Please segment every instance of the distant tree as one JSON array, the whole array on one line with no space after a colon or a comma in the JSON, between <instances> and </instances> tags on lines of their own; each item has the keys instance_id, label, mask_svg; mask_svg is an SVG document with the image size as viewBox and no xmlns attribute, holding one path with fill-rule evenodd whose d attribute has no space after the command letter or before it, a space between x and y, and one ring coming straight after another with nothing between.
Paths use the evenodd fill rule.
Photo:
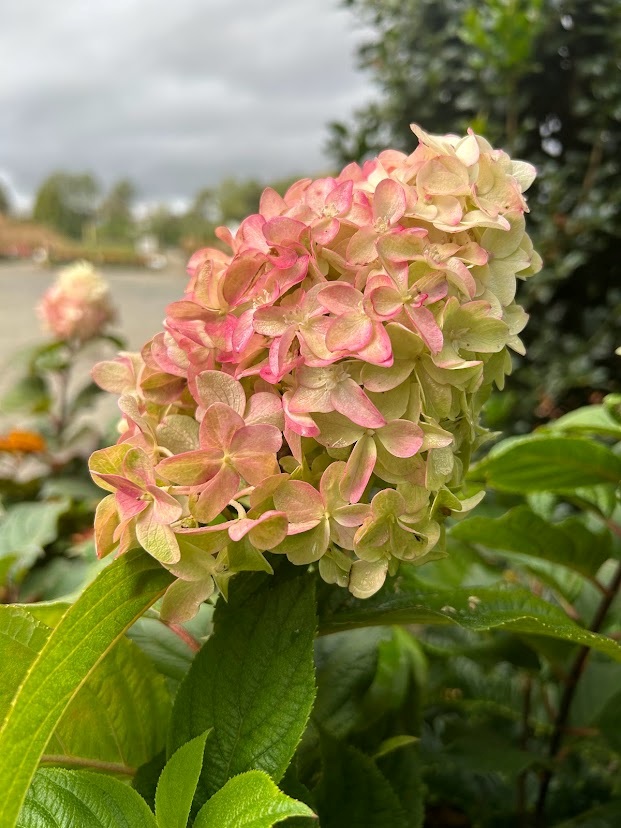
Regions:
<instances>
[{"instance_id":1,"label":"distant tree","mask_svg":"<svg viewBox=\"0 0 621 828\"><path fill-rule=\"evenodd\" d=\"M160 204L147 218L145 222L145 229L156 237L159 243L163 247L176 247L180 246L183 232L182 221L182 216L171 211L169 207L164 204Z\"/></svg>"},{"instance_id":2,"label":"distant tree","mask_svg":"<svg viewBox=\"0 0 621 828\"><path fill-rule=\"evenodd\" d=\"M82 238L86 228L96 217L99 198L99 185L91 173L74 174L60 171L48 177L38 190L33 211L33 219L76 239Z\"/></svg>"},{"instance_id":3,"label":"distant tree","mask_svg":"<svg viewBox=\"0 0 621 828\"><path fill-rule=\"evenodd\" d=\"M127 179L122 179L113 186L104 200L99 210L99 238L121 243L130 241L134 235L134 221L132 213L132 207L137 192L132 182Z\"/></svg>"},{"instance_id":4,"label":"distant tree","mask_svg":"<svg viewBox=\"0 0 621 828\"><path fill-rule=\"evenodd\" d=\"M8 194L8 189L0 180L0 214L9 215L11 212L11 201Z\"/></svg>"},{"instance_id":5,"label":"distant tree","mask_svg":"<svg viewBox=\"0 0 621 828\"><path fill-rule=\"evenodd\" d=\"M222 224L240 222L247 216L257 212L259 205L260 197L265 185L254 179L240 180L230 177L223 180L216 189L215 196L218 212L218 221Z\"/></svg>"},{"instance_id":6,"label":"distant tree","mask_svg":"<svg viewBox=\"0 0 621 828\"><path fill-rule=\"evenodd\" d=\"M545 263L544 273L521 289L532 319L525 333L529 353L510 382L517 408L525 425L536 414L542 417L587 401L593 393L618 389L618 360L613 351L621 341L621 263L618 252L621 235L621 6L618 0L399 0L344 0L371 29L359 52L359 64L371 74L380 93L376 101L354 113L351 121L331 126L329 149L337 164L362 159L389 145L410 152L417 142L408 125L413 121L434 133L459 132L470 126L496 144L537 165L539 178L529 197L531 205L530 232Z\"/></svg>"}]
</instances>

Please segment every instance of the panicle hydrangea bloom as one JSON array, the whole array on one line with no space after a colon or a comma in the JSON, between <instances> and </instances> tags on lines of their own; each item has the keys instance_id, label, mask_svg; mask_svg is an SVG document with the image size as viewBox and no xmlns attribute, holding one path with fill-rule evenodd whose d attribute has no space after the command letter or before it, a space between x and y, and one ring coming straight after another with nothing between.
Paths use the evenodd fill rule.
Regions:
<instances>
[{"instance_id":1,"label":"panicle hydrangea bloom","mask_svg":"<svg viewBox=\"0 0 621 828\"><path fill-rule=\"evenodd\" d=\"M429 135L414 125L420 144L411 155L389 150L363 165L350 164L335 178L297 181L283 197L268 187L263 194L258 213L245 219L235 234L222 227L216 232L230 252L207 248L194 253L188 264L190 280L183 298L168 307L164 328L142 350L96 366L93 376L104 389L119 394L123 417L118 445L96 452L90 461L93 478L110 493L100 504L95 524L99 555L141 545L177 577L165 596L162 613L171 620L188 619L217 586L225 595L228 579L238 571L271 570L269 557L282 554L297 565L315 564L325 581L342 585L359 597L369 596L404 562L418 564L442 555L443 520L474 507L483 493L464 498L461 485L472 452L485 438L478 414L494 383L500 388L512 365L508 349L524 353L518 336L528 317L515 301L516 280L537 273L542 263L525 231L525 191L536 175L531 165L511 159L471 131L464 137Z\"/></svg>"},{"instance_id":2,"label":"panicle hydrangea bloom","mask_svg":"<svg viewBox=\"0 0 621 828\"><path fill-rule=\"evenodd\" d=\"M115 319L115 312L110 297L108 284L101 275L91 264L85 261L79 261L59 271L56 281L44 294L37 308L38 315L48 330L58 339L84 342L100 334L107 325Z\"/></svg>"}]
</instances>

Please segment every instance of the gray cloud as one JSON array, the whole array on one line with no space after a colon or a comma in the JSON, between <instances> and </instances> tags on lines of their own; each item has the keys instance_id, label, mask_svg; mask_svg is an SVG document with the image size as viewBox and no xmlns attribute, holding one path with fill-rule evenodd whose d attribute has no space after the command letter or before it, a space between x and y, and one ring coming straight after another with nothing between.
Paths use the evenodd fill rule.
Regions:
<instances>
[{"instance_id":1,"label":"gray cloud","mask_svg":"<svg viewBox=\"0 0 621 828\"><path fill-rule=\"evenodd\" d=\"M23 0L5 5L0 36L0 106L5 126L0 138L0 165L18 190L30 193L52 169L93 170L105 184L125 174L135 180L144 198L184 196L227 175L252 175L262 179L321 170L328 162L322 152L328 120L344 117L371 95L368 79L355 71L353 52L362 32L350 13L333 0L187 0L164 4L159 0L107 0L106 4L79 0Z\"/></svg>"}]
</instances>

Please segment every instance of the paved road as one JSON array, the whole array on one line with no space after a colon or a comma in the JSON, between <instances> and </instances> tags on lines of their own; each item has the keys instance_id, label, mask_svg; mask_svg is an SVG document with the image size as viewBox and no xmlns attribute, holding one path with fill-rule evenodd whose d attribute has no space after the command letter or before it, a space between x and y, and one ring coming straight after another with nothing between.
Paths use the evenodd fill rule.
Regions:
<instances>
[{"instance_id":1,"label":"paved road","mask_svg":"<svg viewBox=\"0 0 621 828\"><path fill-rule=\"evenodd\" d=\"M104 269L103 273L110 284L114 301L119 311L120 320L116 327L129 343L129 348L136 350L160 329L166 305L173 300L181 298L187 279L183 266L179 265L160 272L125 269ZM43 268L27 263L2 263L0 267L0 364L4 364L17 349L40 340L43 336L35 311L35 307L45 289L51 284L55 275L55 269Z\"/></svg>"}]
</instances>

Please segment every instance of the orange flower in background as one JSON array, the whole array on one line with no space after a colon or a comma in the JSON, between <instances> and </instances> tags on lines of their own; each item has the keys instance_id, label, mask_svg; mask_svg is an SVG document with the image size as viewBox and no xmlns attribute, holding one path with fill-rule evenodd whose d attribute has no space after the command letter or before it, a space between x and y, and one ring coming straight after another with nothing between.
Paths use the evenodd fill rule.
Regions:
<instances>
[{"instance_id":1,"label":"orange flower in background","mask_svg":"<svg viewBox=\"0 0 621 828\"><path fill-rule=\"evenodd\" d=\"M31 431L14 429L5 435L0 435L0 452L12 453L32 454L44 452L46 448L46 442L40 434Z\"/></svg>"}]
</instances>

